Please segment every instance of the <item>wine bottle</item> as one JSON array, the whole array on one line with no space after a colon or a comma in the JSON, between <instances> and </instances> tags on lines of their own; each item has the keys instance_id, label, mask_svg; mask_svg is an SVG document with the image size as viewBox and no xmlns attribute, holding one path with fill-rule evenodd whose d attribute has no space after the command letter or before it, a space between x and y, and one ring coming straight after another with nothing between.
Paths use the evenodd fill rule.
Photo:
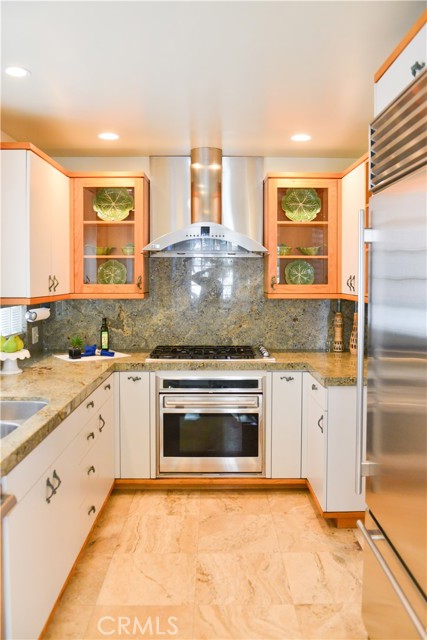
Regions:
<instances>
[{"instance_id":1,"label":"wine bottle","mask_svg":"<svg viewBox=\"0 0 427 640\"><path fill-rule=\"evenodd\" d=\"M102 321L100 333L100 348L108 350L109 348L109 332L107 324L107 319L103 317Z\"/></svg>"}]
</instances>

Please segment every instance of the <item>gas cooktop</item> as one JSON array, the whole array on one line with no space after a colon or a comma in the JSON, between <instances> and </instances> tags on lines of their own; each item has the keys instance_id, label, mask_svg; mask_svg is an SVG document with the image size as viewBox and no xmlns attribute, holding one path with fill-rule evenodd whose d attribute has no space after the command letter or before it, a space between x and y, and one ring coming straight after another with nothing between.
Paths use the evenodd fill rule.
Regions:
<instances>
[{"instance_id":1,"label":"gas cooktop","mask_svg":"<svg viewBox=\"0 0 427 640\"><path fill-rule=\"evenodd\" d=\"M259 359L273 361L269 353L262 345L255 349L250 346L203 346L187 345L177 346L159 345L149 355L146 361L171 360L253 360Z\"/></svg>"}]
</instances>

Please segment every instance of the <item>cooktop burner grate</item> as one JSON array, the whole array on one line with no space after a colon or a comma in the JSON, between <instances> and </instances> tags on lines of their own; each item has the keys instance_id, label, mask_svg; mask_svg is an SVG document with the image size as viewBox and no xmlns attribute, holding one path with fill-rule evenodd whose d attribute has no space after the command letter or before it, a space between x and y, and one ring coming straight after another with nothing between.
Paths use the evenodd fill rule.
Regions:
<instances>
[{"instance_id":1,"label":"cooktop burner grate","mask_svg":"<svg viewBox=\"0 0 427 640\"><path fill-rule=\"evenodd\" d=\"M239 360L254 359L259 356L251 346L195 346L189 345L175 346L159 345L150 353L149 357L153 359L168 359L172 360L181 359L191 360L195 359L200 360Z\"/></svg>"}]
</instances>

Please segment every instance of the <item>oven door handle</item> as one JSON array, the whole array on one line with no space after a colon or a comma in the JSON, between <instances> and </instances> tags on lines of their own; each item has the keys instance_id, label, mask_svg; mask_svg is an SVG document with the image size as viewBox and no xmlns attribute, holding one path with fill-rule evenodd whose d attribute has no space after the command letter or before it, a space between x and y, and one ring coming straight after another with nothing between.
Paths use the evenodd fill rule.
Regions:
<instances>
[{"instance_id":1,"label":"oven door handle","mask_svg":"<svg viewBox=\"0 0 427 640\"><path fill-rule=\"evenodd\" d=\"M163 407L173 409L186 408L190 408L196 412L198 409L213 408L232 408L236 409L253 408L259 408L259 400L258 396L248 397L225 397L223 396L215 398L197 398L165 396L163 398Z\"/></svg>"}]
</instances>

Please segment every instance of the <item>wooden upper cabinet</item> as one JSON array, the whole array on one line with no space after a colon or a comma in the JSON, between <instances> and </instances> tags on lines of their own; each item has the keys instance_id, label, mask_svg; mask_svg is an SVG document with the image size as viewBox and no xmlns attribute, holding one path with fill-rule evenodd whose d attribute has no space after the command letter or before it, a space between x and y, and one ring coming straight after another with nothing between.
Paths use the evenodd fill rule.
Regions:
<instances>
[{"instance_id":1,"label":"wooden upper cabinet","mask_svg":"<svg viewBox=\"0 0 427 640\"><path fill-rule=\"evenodd\" d=\"M284 174L269 174L264 183L264 243L270 253L266 257L264 290L267 298L324 298L337 293L338 251L338 219L339 175L329 174L327 178L317 174L295 177Z\"/></svg>"},{"instance_id":2,"label":"wooden upper cabinet","mask_svg":"<svg viewBox=\"0 0 427 640\"><path fill-rule=\"evenodd\" d=\"M148 291L148 259L142 254L142 250L149 240L149 182L145 176L118 177L113 174L99 174L95 177L78 176L74 173L72 178L73 200L74 253L74 297L89 298L142 298Z\"/></svg>"}]
</instances>

